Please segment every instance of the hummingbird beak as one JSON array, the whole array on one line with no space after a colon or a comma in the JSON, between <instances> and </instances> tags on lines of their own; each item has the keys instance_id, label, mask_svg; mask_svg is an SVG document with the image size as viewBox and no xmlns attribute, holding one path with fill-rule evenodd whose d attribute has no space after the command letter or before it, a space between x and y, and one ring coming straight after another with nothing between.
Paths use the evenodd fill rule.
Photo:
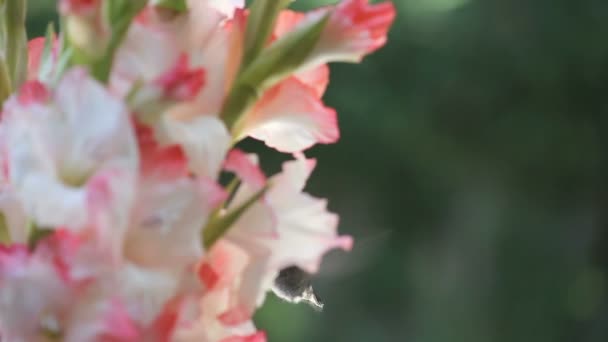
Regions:
<instances>
[{"instance_id":1,"label":"hummingbird beak","mask_svg":"<svg viewBox=\"0 0 608 342\"><path fill-rule=\"evenodd\" d=\"M318 297L314 292L314 290L312 286L308 286L302 294L301 301L305 302L311 306L311 307L317 311L322 311L324 306L324 304Z\"/></svg>"}]
</instances>

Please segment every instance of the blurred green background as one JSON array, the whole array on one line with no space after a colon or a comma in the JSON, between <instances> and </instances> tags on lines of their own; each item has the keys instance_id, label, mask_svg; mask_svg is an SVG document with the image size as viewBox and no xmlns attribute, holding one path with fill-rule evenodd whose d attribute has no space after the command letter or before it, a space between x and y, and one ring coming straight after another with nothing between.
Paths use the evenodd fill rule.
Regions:
<instances>
[{"instance_id":1,"label":"blurred green background","mask_svg":"<svg viewBox=\"0 0 608 342\"><path fill-rule=\"evenodd\" d=\"M321 160L308 188L313 194L330 198L330 208L341 215L341 231L356 236L356 248L350 253L334 252L329 255L315 283L327 306L322 314L301 305L286 304L271 296L256 318L258 325L269 332L270 341L392 341L435 342L520 341L549 342L561 341L608 342L608 156L608 2L604 0L396 0L398 15L386 47L359 65L334 65L326 103L338 109L343 139L338 144L313 148L308 154ZM48 20L54 16L53 1L30 0L29 28L31 36L41 35ZM281 157L271 153L265 156L267 170L276 170ZM321 3L300 0L294 6L302 10ZM248 142L243 148L267 152L259 143Z\"/></svg>"}]
</instances>

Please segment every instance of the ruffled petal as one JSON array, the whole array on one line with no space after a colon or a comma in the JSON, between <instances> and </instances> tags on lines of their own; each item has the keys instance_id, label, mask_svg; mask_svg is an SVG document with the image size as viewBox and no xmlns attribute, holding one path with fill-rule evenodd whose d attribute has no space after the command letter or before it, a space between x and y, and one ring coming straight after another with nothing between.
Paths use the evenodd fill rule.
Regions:
<instances>
[{"instance_id":1,"label":"ruffled petal","mask_svg":"<svg viewBox=\"0 0 608 342\"><path fill-rule=\"evenodd\" d=\"M338 4L332 12L319 41L311 53L308 64L315 65L336 61L349 62L360 62L364 56L380 48L385 44L388 31L394 20L396 13L394 5L390 2L371 4L366 0L345 0Z\"/></svg>"},{"instance_id":2,"label":"ruffled petal","mask_svg":"<svg viewBox=\"0 0 608 342\"><path fill-rule=\"evenodd\" d=\"M265 198L276 214L279 239L266 242L273 252L272 267L282 268L294 265L298 266L310 273L317 272L322 255L327 251L334 248L340 248L348 250L352 247L352 238L348 236L337 236L338 216L326 210L326 200L315 198L305 193L301 192L304 185L314 167L314 160L306 159L302 156L298 156L296 160L287 162L283 165L283 172L269 180L273 185Z\"/></svg>"},{"instance_id":3,"label":"ruffled petal","mask_svg":"<svg viewBox=\"0 0 608 342\"><path fill-rule=\"evenodd\" d=\"M298 152L308 148L317 143L327 144L336 142L339 138L339 134L336 111L325 106L317 96L317 91L294 78L290 78L267 92L251 113L247 115L241 129L241 136L250 136L256 139L264 141L268 146L283 152Z\"/></svg>"},{"instance_id":4,"label":"ruffled petal","mask_svg":"<svg viewBox=\"0 0 608 342\"><path fill-rule=\"evenodd\" d=\"M203 341L214 342L235 336L249 336L255 334L256 330L251 320L252 312L242 297L243 289L253 286L257 288L259 284L256 277L244 276L252 260L251 255L234 243L224 240L219 240L208 252L199 268L199 276L206 288L200 303L201 315L197 323L187 329L183 329L178 335L178 341ZM263 276L260 272L255 276Z\"/></svg>"},{"instance_id":5,"label":"ruffled petal","mask_svg":"<svg viewBox=\"0 0 608 342\"><path fill-rule=\"evenodd\" d=\"M120 248L120 242L125 230L134 192L134 182L138 169L138 154L126 107L98 83L89 77L83 69L77 68L67 72L52 94L40 83L27 83L22 93L8 100L4 114L2 143L6 151L6 163L8 167L8 181L29 217L39 226L46 228L64 227L77 230L91 228L116 258Z\"/></svg>"}]
</instances>

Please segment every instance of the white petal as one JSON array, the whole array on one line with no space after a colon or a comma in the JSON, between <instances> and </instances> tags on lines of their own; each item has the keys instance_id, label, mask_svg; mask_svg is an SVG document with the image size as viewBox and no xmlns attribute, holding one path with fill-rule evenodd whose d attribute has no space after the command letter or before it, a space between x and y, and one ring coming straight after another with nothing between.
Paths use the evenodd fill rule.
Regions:
<instances>
[{"instance_id":1,"label":"white petal","mask_svg":"<svg viewBox=\"0 0 608 342\"><path fill-rule=\"evenodd\" d=\"M179 112L174 112L164 118L160 131L161 139L164 143L179 144L183 148L188 158L190 165L190 169L199 176L205 176L214 179L218 176L222 163L230 146L231 138L223 122L217 118L212 116L197 116L183 120L179 118Z\"/></svg>"},{"instance_id":2,"label":"white petal","mask_svg":"<svg viewBox=\"0 0 608 342\"><path fill-rule=\"evenodd\" d=\"M165 181L145 180L140 186L134 222L128 233L125 250L127 258L139 264L149 267L169 269L178 271L192 266L202 255L201 231L207 220L210 213L218 203L219 197L223 195L223 190L213 182L202 180L193 180L185 178L172 181Z\"/></svg>"}]
</instances>

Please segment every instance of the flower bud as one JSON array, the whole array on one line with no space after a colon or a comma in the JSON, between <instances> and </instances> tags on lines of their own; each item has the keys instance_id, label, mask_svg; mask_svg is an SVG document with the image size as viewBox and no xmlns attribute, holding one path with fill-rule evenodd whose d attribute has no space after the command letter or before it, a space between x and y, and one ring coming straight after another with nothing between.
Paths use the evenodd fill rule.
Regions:
<instances>
[{"instance_id":1,"label":"flower bud","mask_svg":"<svg viewBox=\"0 0 608 342\"><path fill-rule=\"evenodd\" d=\"M77 52L78 58L78 63L86 64L92 60L96 60L103 56L110 40L111 35L108 25L104 21L102 13L101 0L62 0L59 4L60 13L66 17L66 31L69 42L74 47Z\"/></svg>"}]
</instances>

